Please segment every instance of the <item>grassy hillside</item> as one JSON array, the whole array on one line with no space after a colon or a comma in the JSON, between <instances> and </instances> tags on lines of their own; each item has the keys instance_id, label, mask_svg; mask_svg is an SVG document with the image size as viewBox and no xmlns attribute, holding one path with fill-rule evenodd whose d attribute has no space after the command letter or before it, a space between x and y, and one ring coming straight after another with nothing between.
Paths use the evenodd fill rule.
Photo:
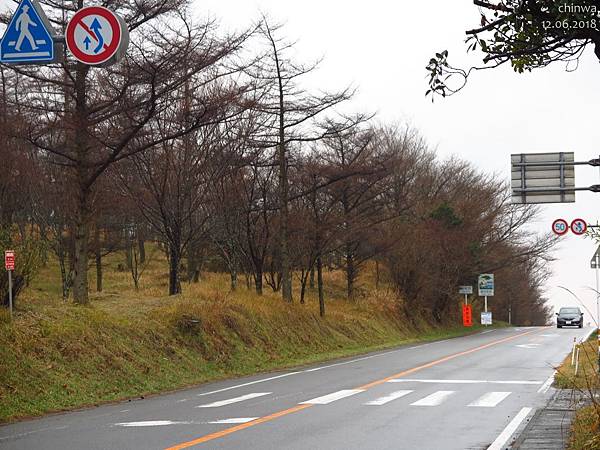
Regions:
<instances>
[{"instance_id":1,"label":"grassy hillside","mask_svg":"<svg viewBox=\"0 0 600 450\"><path fill-rule=\"evenodd\" d=\"M277 294L267 291L262 298L242 286L236 294L228 292L227 276L207 273L198 285L184 285L184 294L174 298L165 297L167 282L163 261L155 261L146 271L139 291L134 290L129 273L116 271L121 258L112 258L105 269L105 291L93 295L91 306L82 307L60 301L58 270L50 264L21 297L16 321L10 323L5 313L0 322L0 421L8 421L22 417L164 391L226 377L237 376L383 348L406 342L460 335L469 332L458 326L435 328L422 321L407 323L397 307L399 300L386 289L375 290L366 276L362 295L355 303L343 300L343 280L340 273L327 273L327 318L320 318L314 293L310 292L305 305L283 303Z\"/></svg>"}]
</instances>

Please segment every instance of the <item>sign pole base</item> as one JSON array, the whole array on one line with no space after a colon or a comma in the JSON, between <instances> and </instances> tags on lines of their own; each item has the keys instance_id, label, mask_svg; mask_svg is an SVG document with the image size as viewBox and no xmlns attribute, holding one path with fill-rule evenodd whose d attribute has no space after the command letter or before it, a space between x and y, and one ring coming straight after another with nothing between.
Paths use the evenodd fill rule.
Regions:
<instances>
[{"instance_id":1,"label":"sign pole base","mask_svg":"<svg viewBox=\"0 0 600 450\"><path fill-rule=\"evenodd\" d=\"M12 270L8 270L8 280L9 300L9 305L10 317L12 321L13 315L13 303L12 282Z\"/></svg>"}]
</instances>

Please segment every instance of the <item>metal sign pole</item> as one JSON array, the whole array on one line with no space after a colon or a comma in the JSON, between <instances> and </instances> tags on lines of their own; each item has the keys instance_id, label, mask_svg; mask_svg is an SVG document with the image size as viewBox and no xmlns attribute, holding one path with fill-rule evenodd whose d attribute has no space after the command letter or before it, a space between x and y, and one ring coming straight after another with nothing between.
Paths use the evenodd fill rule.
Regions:
<instances>
[{"instance_id":1,"label":"metal sign pole","mask_svg":"<svg viewBox=\"0 0 600 450\"><path fill-rule=\"evenodd\" d=\"M12 270L8 270L8 280L9 300L9 305L10 317L12 321L13 315L13 304L12 283Z\"/></svg>"},{"instance_id":2,"label":"metal sign pole","mask_svg":"<svg viewBox=\"0 0 600 450\"><path fill-rule=\"evenodd\" d=\"M488 299L487 295L483 298L485 298L485 311L487 314L488 310L488 305L487 303ZM488 326L487 322L486 324L486 328Z\"/></svg>"},{"instance_id":3,"label":"metal sign pole","mask_svg":"<svg viewBox=\"0 0 600 450\"><path fill-rule=\"evenodd\" d=\"M464 293L465 305L468 305L468 296L469 295L465 294Z\"/></svg>"}]
</instances>

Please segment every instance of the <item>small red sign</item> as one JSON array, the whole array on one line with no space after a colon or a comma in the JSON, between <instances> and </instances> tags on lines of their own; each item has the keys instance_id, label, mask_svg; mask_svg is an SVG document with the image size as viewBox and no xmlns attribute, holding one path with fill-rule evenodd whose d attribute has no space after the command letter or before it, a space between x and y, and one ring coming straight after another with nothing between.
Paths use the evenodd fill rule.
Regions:
<instances>
[{"instance_id":1,"label":"small red sign","mask_svg":"<svg viewBox=\"0 0 600 450\"><path fill-rule=\"evenodd\" d=\"M7 271L14 271L15 269L15 252L12 250L6 250L5 253L5 267Z\"/></svg>"},{"instance_id":2,"label":"small red sign","mask_svg":"<svg viewBox=\"0 0 600 450\"><path fill-rule=\"evenodd\" d=\"M556 235L561 236L565 235L568 231L569 230L569 226L567 222L563 219L558 219L553 222L552 227L553 231Z\"/></svg>"},{"instance_id":3,"label":"small red sign","mask_svg":"<svg viewBox=\"0 0 600 450\"><path fill-rule=\"evenodd\" d=\"M462 309L463 317L463 325L466 327L471 327L473 326L472 315L472 306L470 305L463 305Z\"/></svg>"},{"instance_id":4,"label":"small red sign","mask_svg":"<svg viewBox=\"0 0 600 450\"><path fill-rule=\"evenodd\" d=\"M587 231L588 227L586 221L582 219L575 219L571 224L571 230L574 234L579 235L584 235Z\"/></svg>"}]
</instances>

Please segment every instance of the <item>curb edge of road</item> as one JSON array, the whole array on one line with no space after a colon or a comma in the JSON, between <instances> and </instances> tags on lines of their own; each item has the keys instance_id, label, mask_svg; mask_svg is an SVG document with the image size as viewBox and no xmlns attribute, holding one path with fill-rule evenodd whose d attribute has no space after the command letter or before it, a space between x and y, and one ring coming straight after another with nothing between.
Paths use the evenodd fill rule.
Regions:
<instances>
[{"instance_id":1,"label":"curb edge of road","mask_svg":"<svg viewBox=\"0 0 600 450\"><path fill-rule=\"evenodd\" d=\"M518 450L523 443L526 438L528 433L534 425L539 418L542 412L550 403L554 395L548 399L547 404L542 408L537 408L527 421L527 423L519 430L515 433L514 438L511 442L507 442L507 446L506 449L514 450Z\"/></svg>"},{"instance_id":2,"label":"curb edge of road","mask_svg":"<svg viewBox=\"0 0 600 450\"><path fill-rule=\"evenodd\" d=\"M549 406L559 397L561 392L565 391L569 391L569 389L554 389L553 393L547 400L546 404L542 408L537 408L529 418L525 426L519 430L513 435L514 439L506 444L507 445L506 449L515 450L519 450L527 438L528 434L540 419L541 415L546 411L549 410ZM587 342L596 331L597 327L592 327L590 331L581 339L581 342ZM572 416L569 422L569 429L572 423Z\"/></svg>"}]
</instances>

